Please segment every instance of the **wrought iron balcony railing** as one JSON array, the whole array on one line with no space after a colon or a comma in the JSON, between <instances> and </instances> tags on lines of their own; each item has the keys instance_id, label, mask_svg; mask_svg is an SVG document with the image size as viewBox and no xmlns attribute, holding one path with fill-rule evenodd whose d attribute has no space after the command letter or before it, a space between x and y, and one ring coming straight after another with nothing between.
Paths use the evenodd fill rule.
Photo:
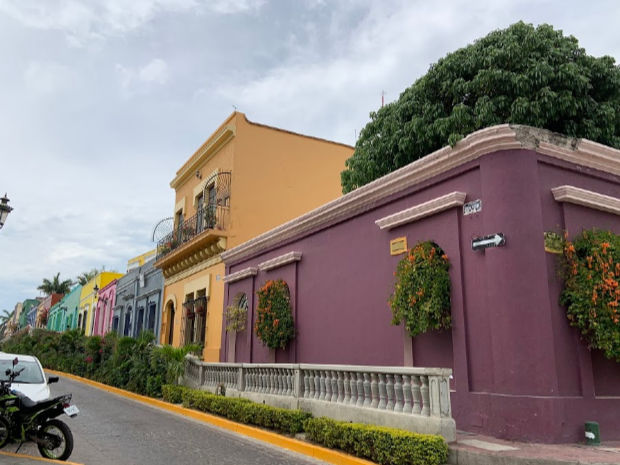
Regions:
<instances>
[{"instance_id":1,"label":"wrought iron balcony railing","mask_svg":"<svg viewBox=\"0 0 620 465\"><path fill-rule=\"evenodd\" d=\"M197 214L186 220L158 242L157 251L157 260L165 256L203 232L207 230L225 230L225 226L228 214L229 206L208 205L203 208L199 209Z\"/></svg>"},{"instance_id":2,"label":"wrought iron balcony railing","mask_svg":"<svg viewBox=\"0 0 620 465\"><path fill-rule=\"evenodd\" d=\"M181 223L175 225L173 231L162 238L158 241L157 252L157 261L189 241L206 230L226 230L228 221L230 194L230 188L231 172L221 172L213 176L206 182L202 198L205 201L199 205L197 213Z\"/></svg>"}]
</instances>

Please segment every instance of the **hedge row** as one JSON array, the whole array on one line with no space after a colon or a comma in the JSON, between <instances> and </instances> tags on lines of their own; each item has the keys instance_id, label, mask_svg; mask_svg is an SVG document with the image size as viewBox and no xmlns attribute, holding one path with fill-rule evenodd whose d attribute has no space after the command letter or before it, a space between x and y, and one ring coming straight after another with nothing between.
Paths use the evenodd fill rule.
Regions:
<instances>
[{"instance_id":1,"label":"hedge row","mask_svg":"<svg viewBox=\"0 0 620 465\"><path fill-rule=\"evenodd\" d=\"M293 435L302 432L304 421L310 418L311 414L298 410L291 410L255 403L247 399L226 397L205 392L174 385L167 385L162 388L165 400L176 403L181 399L185 407L193 408L205 412L216 414L237 422L254 425Z\"/></svg>"},{"instance_id":2,"label":"hedge row","mask_svg":"<svg viewBox=\"0 0 620 465\"><path fill-rule=\"evenodd\" d=\"M321 416L321 418L309 418L303 425L308 438L312 441L330 448L336 448L353 455L385 465L439 465L447 462L448 454L448 447L443 438L439 436L414 433L396 429L362 424L339 422Z\"/></svg>"},{"instance_id":3,"label":"hedge row","mask_svg":"<svg viewBox=\"0 0 620 465\"><path fill-rule=\"evenodd\" d=\"M447 462L448 448L444 439L440 436L419 434L396 429L335 421L324 417L312 419L311 414L297 410L282 409L252 402L246 399L225 397L176 385L164 385L162 389L164 400L175 403L183 402L184 406L223 416L234 421L268 428L290 434L306 432L308 439L316 443L385 465L439 465Z\"/></svg>"}]
</instances>

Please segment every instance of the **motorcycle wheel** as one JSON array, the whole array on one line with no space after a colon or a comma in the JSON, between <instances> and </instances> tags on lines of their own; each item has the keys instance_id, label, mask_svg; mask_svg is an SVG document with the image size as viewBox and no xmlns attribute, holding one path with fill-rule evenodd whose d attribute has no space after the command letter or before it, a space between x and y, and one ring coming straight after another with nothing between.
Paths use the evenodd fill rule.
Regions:
<instances>
[{"instance_id":1,"label":"motorcycle wheel","mask_svg":"<svg viewBox=\"0 0 620 465\"><path fill-rule=\"evenodd\" d=\"M67 460L71 454L73 449L73 436L68 426L60 420L54 419L50 420L41 427L39 432L57 436L60 440L60 444L57 448L49 449L41 444L37 444L38 450L42 456L50 459L61 460Z\"/></svg>"},{"instance_id":2,"label":"motorcycle wheel","mask_svg":"<svg viewBox=\"0 0 620 465\"><path fill-rule=\"evenodd\" d=\"M4 418L0 417L0 449L4 447L8 442L10 434L10 428L8 423Z\"/></svg>"}]
</instances>

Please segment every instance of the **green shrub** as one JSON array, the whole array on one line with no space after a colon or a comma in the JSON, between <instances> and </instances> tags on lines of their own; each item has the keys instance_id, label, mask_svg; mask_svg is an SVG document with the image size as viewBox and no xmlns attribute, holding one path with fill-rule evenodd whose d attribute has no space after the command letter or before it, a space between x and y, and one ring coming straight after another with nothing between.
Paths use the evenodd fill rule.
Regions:
<instances>
[{"instance_id":1,"label":"green shrub","mask_svg":"<svg viewBox=\"0 0 620 465\"><path fill-rule=\"evenodd\" d=\"M180 385L170 384L164 384L161 388L162 392L162 396L165 401L176 404L179 404L183 402L183 395L189 388Z\"/></svg>"},{"instance_id":2,"label":"green shrub","mask_svg":"<svg viewBox=\"0 0 620 465\"><path fill-rule=\"evenodd\" d=\"M341 422L323 417L319 418L310 418L305 421L303 426L308 438L312 441L330 448L336 448L359 457L384 465L438 465L446 463L448 456L448 448L444 439L439 436L414 433L396 429L369 425Z\"/></svg>"},{"instance_id":3,"label":"green shrub","mask_svg":"<svg viewBox=\"0 0 620 465\"><path fill-rule=\"evenodd\" d=\"M413 337L431 330L449 329L451 325L451 315L449 263L448 257L439 246L430 241L418 242L400 261L394 274L395 278L394 292L388 301L393 315L392 324L397 325L404 321L405 327L409 335Z\"/></svg>"},{"instance_id":4,"label":"green shrub","mask_svg":"<svg viewBox=\"0 0 620 465\"><path fill-rule=\"evenodd\" d=\"M290 300L290 292L288 286L284 280L269 280L257 291L258 301L256 320L254 327L254 332L264 345L272 349L285 349L288 342L295 337L295 329Z\"/></svg>"},{"instance_id":5,"label":"green shrub","mask_svg":"<svg viewBox=\"0 0 620 465\"><path fill-rule=\"evenodd\" d=\"M233 421L264 427L292 435L303 432L303 422L312 416L308 413L298 410L289 410L252 402L246 399L225 397L198 390L188 389L182 393L183 402L184 406L225 417Z\"/></svg>"},{"instance_id":6,"label":"green shrub","mask_svg":"<svg viewBox=\"0 0 620 465\"><path fill-rule=\"evenodd\" d=\"M563 251L563 268L564 286L561 296L561 302L566 308L569 324L579 329L589 348L600 349L607 358L620 363L620 236L609 231L595 230L585 230L572 242L565 239Z\"/></svg>"}]
</instances>

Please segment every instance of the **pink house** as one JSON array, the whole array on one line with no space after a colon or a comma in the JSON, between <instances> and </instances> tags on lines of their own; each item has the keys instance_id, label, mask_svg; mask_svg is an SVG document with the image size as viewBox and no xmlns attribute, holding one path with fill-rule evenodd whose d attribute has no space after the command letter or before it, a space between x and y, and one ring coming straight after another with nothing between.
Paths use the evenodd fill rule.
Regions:
<instances>
[{"instance_id":1,"label":"pink house","mask_svg":"<svg viewBox=\"0 0 620 465\"><path fill-rule=\"evenodd\" d=\"M103 336L111 330L112 321L115 303L117 283L118 279L114 279L109 283L98 291L94 317L93 335Z\"/></svg>"}]
</instances>

